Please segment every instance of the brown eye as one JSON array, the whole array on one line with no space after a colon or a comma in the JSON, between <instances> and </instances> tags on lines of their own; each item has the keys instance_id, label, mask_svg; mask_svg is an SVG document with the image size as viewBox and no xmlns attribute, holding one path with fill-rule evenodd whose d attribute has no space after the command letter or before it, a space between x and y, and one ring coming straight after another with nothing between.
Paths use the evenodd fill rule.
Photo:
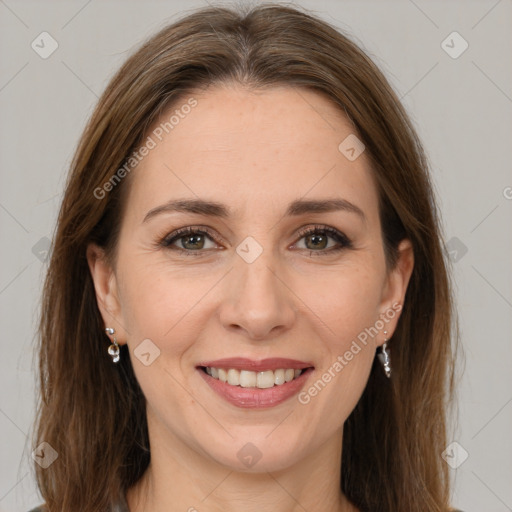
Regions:
<instances>
[{"instance_id":1,"label":"brown eye","mask_svg":"<svg viewBox=\"0 0 512 512\"><path fill-rule=\"evenodd\" d=\"M316 226L313 228L308 228L300 232L300 240L304 239L304 243L305 247L298 247L299 249L308 250L312 253L317 253L320 255L327 254L352 247L351 241L342 233L335 229L328 226ZM330 240L334 240L335 243L330 244Z\"/></svg>"},{"instance_id":2,"label":"brown eye","mask_svg":"<svg viewBox=\"0 0 512 512\"><path fill-rule=\"evenodd\" d=\"M321 234L315 233L305 237L306 241L306 245L308 249L325 249L328 244L328 236Z\"/></svg>"},{"instance_id":3,"label":"brown eye","mask_svg":"<svg viewBox=\"0 0 512 512\"><path fill-rule=\"evenodd\" d=\"M205 251L216 247L213 235L204 229L200 229L191 227L187 227L178 230L165 237L160 243L163 247L188 254L205 252ZM209 241L211 242L212 246L206 246Z\"/></svg>"},{"instance_id":4,"label":"brown eye","mask_svg":"<svg viewBox=\"0 0 512 512\"><path fill-rule=\"evenodd\" d=\"M196 234L192 235L187 235L179 238L178 240L182 240L181 244L184 248L188 250L201 249L204 247L205 242L203 234Z\"/></svg>"}]
</instances>

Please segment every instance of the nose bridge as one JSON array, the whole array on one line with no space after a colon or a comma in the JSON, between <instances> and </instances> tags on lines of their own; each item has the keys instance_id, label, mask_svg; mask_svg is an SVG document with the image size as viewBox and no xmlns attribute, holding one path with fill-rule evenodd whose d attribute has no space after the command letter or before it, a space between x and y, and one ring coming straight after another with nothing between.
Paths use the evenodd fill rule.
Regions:
<instances>
[{"instance_id":1,"label":"nose bridge","mask_svg":"<svg viewBox=\"0 0 512 512\"><path fill-rule=\"evenodd\" d=\"M272 269L276 266L271 249L266 249L253 261L248 261L239 256L239 260L235 265L236 274L242 289L239 291L246 293L251 291L250 296L256 297L260 294L269 295L266 299L271 298L275 300L276 296L279 292L277 289L277 280L275 273Z\"/></svg>"},{"instance_id":2,"label":"nose bridge","mask_svg":"<svg viewBox=\"0 0 512 512\"><path fill-rule=\"evenodd\" d=\"M264 248L257 242L253 239L247 239L237 247L237 254L238 258L235 264L236 285L236 291L239 301L243 300L247 306L255 306L261 308L267 306L269 307L280 300L282 290L279 289L281 285L275 274L275 270L270 270L276 267L276 262L274 256L274 251L269 247ZM259 302L265 300L265 305Z\"/></svg>"}]
</instances>

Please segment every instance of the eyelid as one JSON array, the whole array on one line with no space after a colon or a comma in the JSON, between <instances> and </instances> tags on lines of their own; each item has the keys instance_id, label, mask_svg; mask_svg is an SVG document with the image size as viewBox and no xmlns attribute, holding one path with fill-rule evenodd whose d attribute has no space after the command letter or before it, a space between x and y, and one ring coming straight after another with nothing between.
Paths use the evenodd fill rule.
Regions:
<instances>
[{"instance_id":1,"label":"eyelid","mask_svg":"<svg viewBox=\"0 0 512 512\"><path fill-rule=\"evenodd\" d=\"M166 235L161 239L160 245L162 245L165 247L170 247L172 242L173 242L188 234L195 233L203 233L207 235L216 243L221 242L225 244L227 243L221 236L213 232L209 227L200 225L193 225L177 229ZM179 252L181 250L187 252L187 250L178 247L176 248ZM189 251L192 252L201 252L199 251Z\"/></svg>"},{"instance_id":2,"label":"eyelid","mask_svg":"<svg viewBox=\"0 0 512 512\"><path fill-rule=\"evenodd\" d=\"M303 237L303 236L317 232L322 232L329 233L332 235L336 235L344 239L348 242L349 240L347 236L344 233L337 229L328 225L319 224L315 224L312 226L308 226L298 229L297 236Z\"/></svg>"}]
</instances>

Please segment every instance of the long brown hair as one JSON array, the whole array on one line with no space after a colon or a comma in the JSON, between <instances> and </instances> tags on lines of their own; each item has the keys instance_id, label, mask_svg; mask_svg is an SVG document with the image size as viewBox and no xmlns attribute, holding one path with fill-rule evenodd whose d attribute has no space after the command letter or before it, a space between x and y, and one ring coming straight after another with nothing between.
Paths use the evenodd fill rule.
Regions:
<instances>
[{"instance_id":1,"label":"long brown hair","mask_svg":"<svg viewBox=\"0 0 512 512\"><path fill-rule=\"evenodd\" d=\"M105 186L144 141L149 127L185 93L229 80L254 88L282 85L313 90L325 96L348 116L366 148L379 194L381 223L388 267L395 265L398 243L406 237L412 242L415 263L398 326L391 342L393 376L389 381L375 362L366 389L344 426L341 489L361 511L409 512L413 510L446 512L449 501L449 473L441 455L446 445L447 406L453 397L455 325L451 289L441 238L440 224L424 152L408 116L382 73L360 48L330 25L305 12L284 6L264 4L246 11L210 7L196 11L159 32L127 60L103 93L76 150L60 212L43 293L39 343L40 397L33 445L46 441L60 454L46 470L35 464L38 486L50 512L67 511L99 512L109 510L144 473L151 459L145 412L145 401L123 345L120 364L114 366L105 349L109 347L86 259L86 247L91 241L101 245L114 262L117 241L129 179L120 179L105 192Z\"/></svg>"}]
</instances>

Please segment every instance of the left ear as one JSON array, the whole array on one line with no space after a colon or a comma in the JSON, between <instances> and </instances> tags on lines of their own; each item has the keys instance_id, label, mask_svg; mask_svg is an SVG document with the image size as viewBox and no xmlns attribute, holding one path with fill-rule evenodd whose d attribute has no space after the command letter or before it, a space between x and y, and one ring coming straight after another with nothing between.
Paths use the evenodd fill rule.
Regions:
<instances>
[{"instance_id":1,"label":"left ear","mask_svg":"<svg viewBox=\"0 0 512 512\"><path fill-rule=\"evenodd\" d=\"M380 317L386 322L383 330L387 331L387 334L377 341L378 347L384 343L384 338L390 339L395 331L403 306L408 285L414 265L414 254L412 244L409 239L404 239L399 244L398 249L398 255L395 266L387 275L383 291L380 307Z\"/></svg>"}]
</instances>

